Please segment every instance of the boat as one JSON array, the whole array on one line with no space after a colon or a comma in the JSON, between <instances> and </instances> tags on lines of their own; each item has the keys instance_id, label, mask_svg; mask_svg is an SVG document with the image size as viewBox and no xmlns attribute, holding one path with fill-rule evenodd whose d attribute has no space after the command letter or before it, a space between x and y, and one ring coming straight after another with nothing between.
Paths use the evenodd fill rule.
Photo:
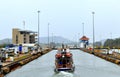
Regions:
<instances>
[{"instance_id":1,"label":"boat","mask_svg":"<svg viewBox=\"0 0 120 77\"><path fill-rule=\"evenodd\" d=\"M75 68L75 64L74 66L72 55L73 57L72 53L70 53L68 49L66 50L67 49L60 51L59 50L55 56L55 67L54 71L57 72L63 71L74 72Z\"/></svg>"}]
</instances>

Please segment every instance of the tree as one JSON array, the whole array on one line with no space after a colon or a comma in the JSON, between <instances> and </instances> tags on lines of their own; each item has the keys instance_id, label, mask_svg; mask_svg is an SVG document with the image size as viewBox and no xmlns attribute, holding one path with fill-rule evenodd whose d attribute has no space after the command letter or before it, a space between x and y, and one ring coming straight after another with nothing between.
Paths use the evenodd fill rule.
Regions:
<instances>
[{"instance_id":1,"label":"tree","mask_svg":"<svg viewBox=\"0 0 120 77\"><path fill-rule=\"evenodd\" d=\"M115 38L117 39L107 39L104 44L104 47L108 47L113 48L113 47L118 48L120 47L120 38Z\"/></svg>"}]
</instances>

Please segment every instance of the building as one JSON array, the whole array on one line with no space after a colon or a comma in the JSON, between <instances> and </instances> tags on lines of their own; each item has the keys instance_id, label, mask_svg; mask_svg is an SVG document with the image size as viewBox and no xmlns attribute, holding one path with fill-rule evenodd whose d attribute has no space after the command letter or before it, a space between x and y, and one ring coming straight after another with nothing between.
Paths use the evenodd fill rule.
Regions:
<instances>
[{"instance_id":1,"label":"building","mask_svg":"<svg viewBox=\"0 0 120 77\"><path fill-rule=\"evenodd\" d=\"M84 36L79 39L80 41L80 47L82 48L86 48L88 46L89 42L89 38L85 36Z\"/></svg>"},{"instance_id":2,"label":"building","mask_svg":"<svg viewBox=\"0 0 120 77\"><path fill-rule=\"evenodd\" d=\"M37 41L37 37L36 39L37 35L37 32L32 31L28 30L21 30L17 28L14 28L12 31L12 43L15 44L35 44Z\"/></svg>"}]
</instances>

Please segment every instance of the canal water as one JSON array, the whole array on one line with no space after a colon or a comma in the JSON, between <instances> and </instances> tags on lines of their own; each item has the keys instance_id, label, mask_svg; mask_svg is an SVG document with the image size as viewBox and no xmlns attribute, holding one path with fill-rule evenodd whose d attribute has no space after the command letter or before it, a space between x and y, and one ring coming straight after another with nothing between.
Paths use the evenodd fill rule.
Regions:
<instances>
[{"instance_id":1,"label":"canal water","mask_svg":"<svg viewBox=\"0 0 120 77\"><path fill-rule=\"evenodd\" d=\"M6 75L5 77L120 77L120 66L114 64L106 61L97 57L96 57L93 55L83 52L79 50L71 50L71 51L73 54L73 58L75 66L75 71L74 73L64 72L63 71L59 73L55 73L54 70L54 62L55 58L56 50L54 50L48 53L49 54L44 55L33 61L14 71Z\"/></svg>"}]
</instances>

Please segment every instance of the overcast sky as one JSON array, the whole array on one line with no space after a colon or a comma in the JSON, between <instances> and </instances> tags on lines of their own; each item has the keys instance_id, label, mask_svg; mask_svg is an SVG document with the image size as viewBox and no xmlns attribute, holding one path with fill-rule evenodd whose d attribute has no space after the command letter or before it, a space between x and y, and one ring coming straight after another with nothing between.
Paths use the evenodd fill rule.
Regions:
<instances>
[{"instance_id":1,"label":"overcast sky","mask_svg":"<svg viewBox=\"0 0 120 77\"><path fill-rule=\"evenodd\" d=\"M17 28L24 29L23 25L23 21L25 21L25 29L36 31L37 31L38 19L38 15L37 11L40 10L40 37L48 36L47 35L47 31L48 23L50 23L50 37L53 33L54 36L62 36L71 40L76 41L77 41L77 39L83 35L82 32L83 27L82 24L84 22L85 31L85 35L90 38L90 41L92 41L92 11L96 12L95 13L95 40L99 40L109 38L115 38L120 37L120 0L0 0L0 40L6 38L12 38L12 28Z\"/></svg>"}]
</instances>

